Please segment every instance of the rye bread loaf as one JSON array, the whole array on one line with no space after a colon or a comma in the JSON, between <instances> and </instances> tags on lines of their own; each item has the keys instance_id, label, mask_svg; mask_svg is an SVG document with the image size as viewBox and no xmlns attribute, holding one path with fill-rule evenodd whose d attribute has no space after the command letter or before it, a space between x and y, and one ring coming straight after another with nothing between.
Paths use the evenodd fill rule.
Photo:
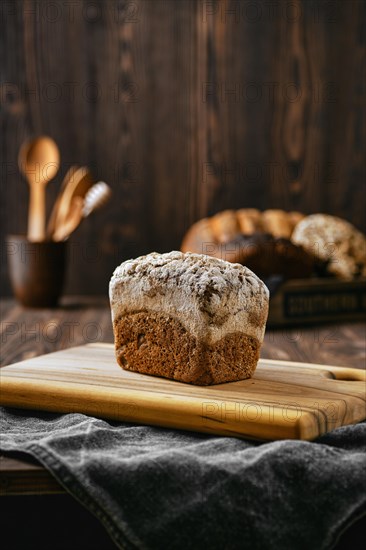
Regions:
<instances>
[{"instance_id":1,"label":"rye bread loaf","mask_svg":"<svg viewBox=\"0 0 366 550\"><path fill-rule=\"evenodd\" d=\"M208 385L245 379L252 376L256 367L263 338L268 312L269 292L263 282L246 267L203 255L174 251L166 254L152 253L123 263L116 269L110 282L110 299L117 361L124 369L199 385Z\"/></svg>"}]
</instances>

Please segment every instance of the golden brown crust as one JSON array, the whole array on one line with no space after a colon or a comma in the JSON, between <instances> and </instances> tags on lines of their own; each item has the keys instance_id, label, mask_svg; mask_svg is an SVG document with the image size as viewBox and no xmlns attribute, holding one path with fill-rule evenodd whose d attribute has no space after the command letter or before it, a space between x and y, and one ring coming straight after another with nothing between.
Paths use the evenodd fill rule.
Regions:
<instances>
[{"instance_id":1,"label":"golden brown crust","mask_svg":"<svg viewBox=\"0 0 366 550\"><path fill-rule=\"evenodd\" d=\"M261 220L262 216L261 212L259 210L252 208L245 209L239 209L236 214L237 214L237 219L240 227L240 231L242 234L249 235L263 230L263 225Z\"/></svg>"},{"instance_id":2,"label":"golden brown crust","mask_svg":"<svg viewBox=\"0 0 366 550\"><path fill-rule=\"evenodd\" d=\"M275 237L290 238L292 231L292 225L288 213L281 210L272 209L264 211L262 215L263 225L264 232L270 234Z\"/></svg>"},{"instance_id":3,"label":"golden brown crust","mask_svg":"<svg viewBox=\"0 0 366 550\"><path fill-rule=\"evenodd\" d=\"M297 211L288 212L278 209L269 209L262 212L254 208L244 208L237 210L225 210L210 218L206 218L194 224L187 233L181 247L182 252L190 251L204 254L234 263L240 263L248 267L261 277L267 277L274 274L281 275L286 278L299 278L311 276L315 268L314 256L296 244L292 242L292 236L295 226L304 219L305 215Z\"/></svg>"},{"instance_id":4,"label":"golden brown crust","mask_svg":"<svg viewBox=\"0 0 366 550\"><path fill-rule=\"evenodd\" d=\"M163 377L187 383L199 385L209 385L241 380L251 377L255 370L259 357L260 345L256 338L238 332L230 334L211 345L199 341L188 332L178 320L157 313L145 311L139 311L115 319L113 324L117 362L125 369L145 374Z\"/></svg>"},{"instance_id":5,"label":"golden brown crust","mask_svg":"<svg viewBox=\"0 0 366 550\"><path fill-rule=\"evenodd\" d=\"M183 240L181 247L181 252L210 253L205 251L210 249L210 245L215 245L217 242L213 232L212 226L211 222L209 218L204 218L192 225L186 234Z\"/></svg>"},{"instance_id":6,"label":"golden brown crust","mask_svg":"<svg viewBox=\"0 0 366 550\"><path fill-rule=\"evenodd\" d=\"M211 225L212 229L216 242L221 243L225 243L230 241L237 236L240 232L240 227L237 218L235 210L226 210L217 214L211 218Z\"/></svg>"},{"instance_id":7,"label":"golden brown crust","mask_svg":"<svg viewBox=\"0 0 366 550\"><path fill-rule=\"evenodd\" d=\"M278 238L285 238L290 239L295 225L304 218L304 215L298 212L287 212L277 209L271 209L262 212L254 208L244 208L237 210L227 210L220 212L209 218L202 219L192 225L189 229L184 237L181 247L181 252L193 252L206 254L215 256L219 247L217 245L229 243L240 235L252 235L255 233L267 233Z\"/></svg>"}]
</instances>

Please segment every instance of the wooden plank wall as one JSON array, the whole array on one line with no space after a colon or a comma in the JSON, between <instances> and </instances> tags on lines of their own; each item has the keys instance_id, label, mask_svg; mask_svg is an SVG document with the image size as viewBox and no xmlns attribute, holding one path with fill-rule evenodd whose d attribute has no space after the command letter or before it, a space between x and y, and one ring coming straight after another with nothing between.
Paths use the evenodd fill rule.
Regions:
<instances>
[{"instance_id":1,"label":"wooden plank wall","mask_svg":"<svg viewBox=\"0 0 366 550\"><path fill-rule=\"evenodd\" d=\"M47 190L48 212L55 198L62 178L70 164L88 165L96 177L109 183L113 189L113 202L85 222L70 241L67 293L105 293L112 270L124 258L153 250L164 251L179 247L184 231L197 219L225 208L247 206L301 210L307 213L322 211L345 217L365 231L366 225L363 210L366 172L364 154L366 124L364 94L366 4L360 0L297 0L274 2L263 0L122 0L68 2L64 0L10 0L1 2L1 235L26 232L28 189L17 168L17 154L23 139L42 133L51 135L61 147L62 168ZM9 293L5 250L2 246L1 280L3 294Z\"/></svg>"}]
</instances>

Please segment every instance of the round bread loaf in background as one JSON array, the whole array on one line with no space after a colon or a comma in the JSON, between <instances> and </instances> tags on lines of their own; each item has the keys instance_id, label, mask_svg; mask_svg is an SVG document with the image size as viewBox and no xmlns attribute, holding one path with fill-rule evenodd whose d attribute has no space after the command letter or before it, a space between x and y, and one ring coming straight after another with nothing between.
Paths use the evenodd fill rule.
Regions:
<instances>
[{"instance_id":1,"label":"round bread loaf in background","mask_svg":"<svg viewBox=\"0 0 366 550\"><path fill-rule=\"evenodd\" d=\"M205 254L231 262L245 265L260 277L266 278L275 275L279 275L284 279L310 277L317 268L313 255L291 241L291 235L296 224L305 216L298 212L287 212L277 209L271 209L262 212L253 208L244 208L237 210L225 210L209 218L204 218L193 224L184 237L181 247L182 252L193 252Z\"/></svg>"},{"instance_id":2,"label":"round bread loaf in background","mask_svg":"<svg viewBox=\"0 0 366 550\"><path fill-rule=\"evenodd\" d=\"M277 209L266 210L262 212L254 208L243 208L238 210L226 210L218 213L211 217L202 219L196 222L189 228L184 237L181 246L181 252L190 252L201 253L211 255L209 250L213 250L216 245L221 244L229 243L240 235L250 235L258 233L269 234L277 238L283 238L290 239L295 226L305 215L297 211L287 212Z\"/></svg>"},{"instance_id":3,"label":"round bread loaf in background","mask_svg":"<svg viewBox=\"0 0 366 550\"><path fill-rule=\"evenodd\" d=\"M264 283L246 267L203 255L174 251L166 254L152 253L123 263L116 269L110 282L110 299L117 361L124 369L199 385L208 385L245 379L252 376L256 367L264 335L268 312L269 292Z\"/></svg>"},{"instance_id":4,"label":"round bread loaf in background","mask_svg":"<svg viewBox=\"0 0 366 550\"><path fill-rule=\"evenodd\" d=\"M307 216L303 219L295 226L291 239L296 244L301 246L310 253L321 260L327 262L327 271L334 276L344 279L350 279L360 276L366 276L366 236L358 230L351 224L345 220L334 216L319 213Z\"/></svg>"}]
</instances>

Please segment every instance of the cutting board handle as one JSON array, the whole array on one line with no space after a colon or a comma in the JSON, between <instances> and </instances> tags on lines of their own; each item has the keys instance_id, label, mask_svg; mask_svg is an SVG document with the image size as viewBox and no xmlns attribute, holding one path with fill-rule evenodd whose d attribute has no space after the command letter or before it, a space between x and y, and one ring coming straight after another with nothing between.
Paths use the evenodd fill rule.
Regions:
<instances>
[{"instance_id":1,"label":"cutting board handle","mask_svg":"<svg viewBox=\"0 0 366 550\"><path fill-rule=\"evenodd\" d=\"M332 367L331 371L334 375L337 380L354 381L366 381L366 372L365 370L350 368L336 367Z\"/></svg>"},{"instance_id":2,"label":"cutting board handle","mask_svg":"<svg viewBox=\"0 0 366 550\"><path fill-rule=\"evenodd\" d=\"M291 362L280 360L260 359L259 364L269 366L273 365L287 368L291 365L292 368L312 369L316 373L324 377L347 381L366 381L366 369L360 369L336 366L299 362Z\"/></svg>"}]
</instances>

